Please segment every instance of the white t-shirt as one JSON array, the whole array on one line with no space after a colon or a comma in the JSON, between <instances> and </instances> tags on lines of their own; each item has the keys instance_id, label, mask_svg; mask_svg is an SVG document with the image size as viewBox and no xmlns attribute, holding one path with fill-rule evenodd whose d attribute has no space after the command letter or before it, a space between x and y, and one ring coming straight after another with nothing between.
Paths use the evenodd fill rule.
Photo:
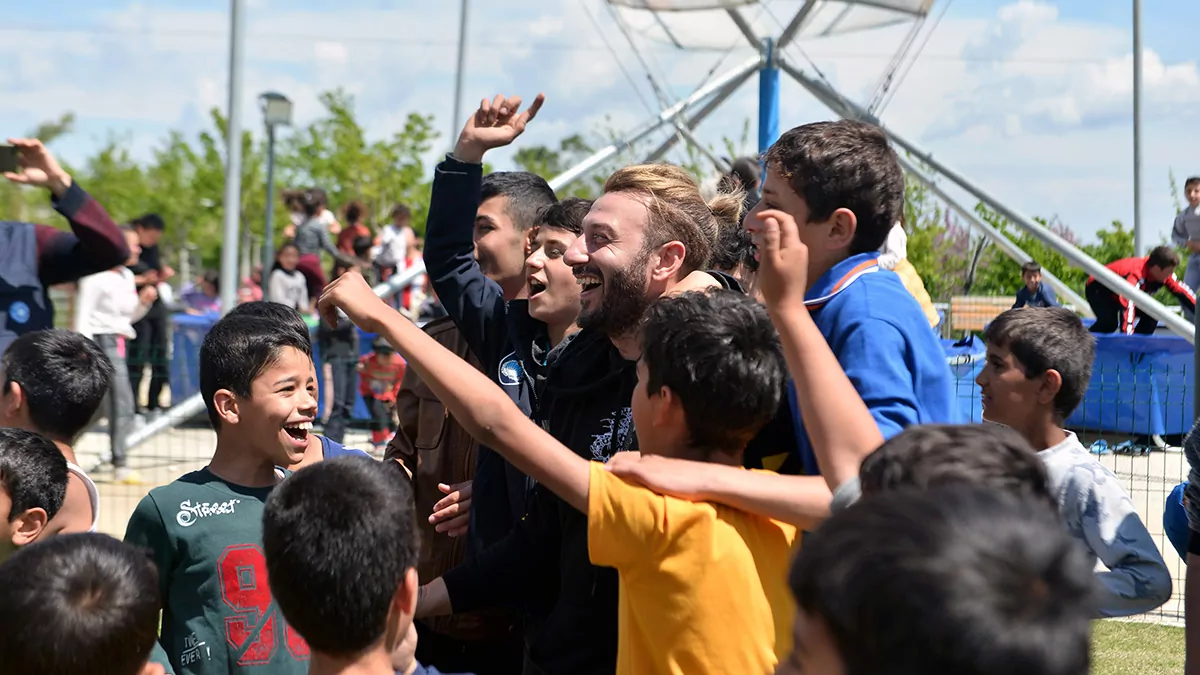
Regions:
<instances>
[{"instance_id":1,"label":"white t-shirt","mask_svg":"<svg viewBox=\"0 0 1200 675\"><path fill-rule=\"evenodd\" d=\"M380 235L380 245L375 247L373 259L379 265L383 267L396 267L407 259L408 228L399 228L392 223L384 227Z\"/></svg>"},{"instance_id":2,"label":"white t-shirt","mask_svg":"<svg viewBox=\"0 0 1200 675\"><path fill-rule=\"evenodd\" d=\"M150 306L140 303L132 271L124 266L84 277L80 280L74 308L74 323L76 331L89 338L106 334L117 334L131 339L137 336L132 325L145 315Z\"/></svg>"},{"instance_id":3,"label":"white t-shirt","mask_svg":"<svg viewBox=\"0 0 1200 675\"><path fill-rule=\"evenodd\" d=\"M93 522L88 532L97 532L99 517L99 498L97 486L81 467L71 462L67 462L68 471L74 474L81 479L87 488L93 514Z\"/></svg>"},{"instance_id":4,"label":"white t-shirt","mask_svg":"<svg viewBox=\"0 0 1200 675\"><path fill-rule=\"evenodd\" d=\"M274 269L268 279L268 296L271 301L291 307L303 313L309 310L310 299L308 295L307 282L303 274L298 271L288 272L281 269Z\"/></svg>"}]
</instances>

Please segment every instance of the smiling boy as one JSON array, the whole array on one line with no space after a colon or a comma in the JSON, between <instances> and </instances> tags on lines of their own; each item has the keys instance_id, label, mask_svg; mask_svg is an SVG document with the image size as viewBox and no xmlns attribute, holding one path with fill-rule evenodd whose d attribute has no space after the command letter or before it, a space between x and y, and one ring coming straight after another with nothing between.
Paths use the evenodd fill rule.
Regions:
<instances>
[{"instance_id":1,"label":"smiling boy","mask_svg":"<svg viewBox=\"0 0 1200 675\"><path fill-rule=\"evenodd\" d=\"M309 341L287 325L256 316L228 316L217 323L206 336L200 351L201 390L210 420L217 433L217 446L209 465L150 492L137 507L128 524L125 541L149 549L159 571L159 585L164 607L160 641L154 661L168 660L176 675L221 673L294 674L306 673L309 648L302 638L286 625L270 594L262 543L262 515L267 497L287 472L279 467L293 466L304 459L317 410L316 385Z\"/></svg>"}]
</instances>

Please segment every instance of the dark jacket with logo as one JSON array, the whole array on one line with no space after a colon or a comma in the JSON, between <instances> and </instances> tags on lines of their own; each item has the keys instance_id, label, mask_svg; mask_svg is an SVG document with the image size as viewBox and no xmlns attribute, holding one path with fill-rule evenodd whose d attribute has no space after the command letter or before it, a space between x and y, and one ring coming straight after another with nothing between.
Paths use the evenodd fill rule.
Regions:
<instances>
[{"instance_id":1,"label":"dark jacket with logo","mask_svg":"<svg viewBox=\"0 0 1200 675\"><path fill-rule=\"evenodd\" d=\"M455 611L522 602L526 609L527 673L601 675L614 673L616 662L618 578L615 569L591 565L588 549L586 516L540 485L534 488L528 512L505 540L443 576ZM606 335L585 329L551 352L537 336L544 327L527 315L523 301L509 303L510 324L528 373L537 384L536 405L532 417L555 438L587 460L605 461L616 452L637 449L630 407L631 397L637 381L635 363L623 359Z\"/></svg>"},{"instance_id":2,"label":"dark jacket with logo","mask_svg":"<svg viewBox=\"0 0 1200 675\"><path fill-rule=\"evenodd\" d=\"M524 413L530 414L534 403L534 383L525 371L509 336L506 303L499 285L485 276L474 258L473 227L481 197L482 165L461 162L449 156L435 169L423 256L427 272L434 290L468 346L477 357L484 373L498 383ZM470 529L472 550L477 552L503 539L526 512L526 499L531 484L527 477L492 450L481 446L477 456Z\"/></svg>"},{"instance_id":3,"label":"dark jacket with logo","mask_svg":"<svg viewBox=\"0 0 1200 675\"><path fill-rule=\"evenodd\" d=\"M454 419L413 368L406 370L395 404L400 426L387 448L385 460L399 460L412 475L420 543L418 566L419 577L426 581L434 579L463 562L467 555L465 540L436 532L427 517L443 496L437 487L440 482L451 486L475 477L477 443ZM493 640L509 634L514 621L501 612L466 613L420 620L435 632L459 640ZM479 362L470 351L453 322L448 317L426 324L423 330L440 344L478 368Z\"/></svg>"}]
</instances>

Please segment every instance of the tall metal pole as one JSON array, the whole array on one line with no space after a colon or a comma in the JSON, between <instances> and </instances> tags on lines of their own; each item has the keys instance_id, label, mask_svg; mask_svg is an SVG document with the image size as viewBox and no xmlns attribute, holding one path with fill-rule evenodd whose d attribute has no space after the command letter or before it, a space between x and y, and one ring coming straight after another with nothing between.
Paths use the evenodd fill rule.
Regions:
<instances>
[{"instance_id":1,"label":"tall metal pole","mask_svg":"<svg viewBox=\"0 0 1200 675\"><path fill-rule=\"evenodd\" d=\"M270 300L268 278L275 259L274 197L275 130L275 124L267 124L267 131L268 141L267 145L266 204L265 208L266 214L262 263L263 267L262 281L263 299Z\"/></svg>"},{"instance_id":2,"label":"tall metal pole","mask_svg":"<svg viewBox=\"0 0 1200 675\"><path fill-rule=\"evenodd\" d=\"M245 7L243 0L231 0L230 67L228 102L228 117L226 147L227 152L224 201L224 218L220 291L222 313L227 313L236 305L238 286L238 254L241 176L242 170L242 101Z\"/></svg>"},{"instance_id":3,"label":"tall metal pole","mask_svg":"<svg viewBox=\"0 0 1200 675\"><path fill-rule=\"evenodd\" d=\"M763 156L779 137L779 86L780 72L775 60L774 41L770 38L765 38L762 43L764 62L759 72L758 152Z\"/></svg>"},{"instance_id":4,"label":"tall metal pole","mask_svg":"<svg viewBox=\"0 0 1200 675\"><path fill-rule=\"evenodd\" d=\"M1143 69L1142 62L1142 0L1133 0L1133 161L1134 221L1133 225L1135 244L1135 255L1140 256L1145 255L1146 251L1143 228L1141 202L1142 184L1141 178L1142 160L1141 134L1142 80Z\"/></svg>"},{"instance_id":5,"label":"tall metal pole","mask_svg":"<svg viewBox=\"0 0 1200 675\"><path fill-rule=\"evenodd\" d=\"M453 114L451 122L452 127L449 139L452 145L455 142L463 121L460 117L464 85L465 64L468 21L468 0L461 0L459 36L457 59L456 84L454 101Z\"/></svg>"}]
</instances>

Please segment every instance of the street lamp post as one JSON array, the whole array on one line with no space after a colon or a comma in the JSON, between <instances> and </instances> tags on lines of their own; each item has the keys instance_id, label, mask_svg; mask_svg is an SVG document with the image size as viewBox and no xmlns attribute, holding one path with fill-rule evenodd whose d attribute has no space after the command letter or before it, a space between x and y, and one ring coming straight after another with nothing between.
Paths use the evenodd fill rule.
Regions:
<instances>
[{"instance_id":1,"label":"street lamp post","mask_svg":"<svg viewBox=\"0 0 1200 675\"><path fill-rule=\"evenodd\" d=\"M287 97L275 92L268 92L260 95L259 99L263 113L267 134L266 218L263 251L263 300L270 300L268 279L269 272L274 263L275 253L274 210L274 185L275 133L277 126L291 125L293 104Z\"/></svg>"}]
</instances>

